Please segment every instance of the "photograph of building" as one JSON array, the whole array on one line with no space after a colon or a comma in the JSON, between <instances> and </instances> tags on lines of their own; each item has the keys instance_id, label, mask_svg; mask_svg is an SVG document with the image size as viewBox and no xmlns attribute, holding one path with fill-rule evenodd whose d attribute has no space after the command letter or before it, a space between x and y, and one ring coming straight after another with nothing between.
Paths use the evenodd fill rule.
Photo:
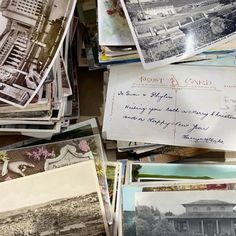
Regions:
<instances>
[{"instance_id":1,"label":"photograph of building","mask_svg":"<svg viewBox=\"0 0 236 236\"><path fill-rule=\"evenodd\" d=\"M175 230L179 233L179 235L183 234L189 231L191 235L199 235L203 236L207 235L209 236L228 235L232 235L232 236L236 235L236 212L233 211L233 209L236 205L236 203L232 203L216 200L200 200L194 202L183 204L186 210L186 212L180 215L176 216L171 216L167 217L170 223L174 226Z\"/></svg>"},{"instance_id":2,"label":"photograph of building","mask_svg":"<svg viewBox=\"0 0 236 236\"><path fill-rule=\"evenodd\" d=\"M75 0L64 1L64 0L2 0L0 3L0 21L6 23L0 27L0 82L8 86L2 88L0 92L0 99L6 102L20 106L24 106L36 95L37 91L42 84L47 75L58 50L59 45L61 44L73 12ZM9 89L12 89L11 93L8 93Z\"/></svg>"},{"instance_id":3,"label":"photograph of building","mask_svg":"<svg viewBox=\"0 0 236 236\"><path fill-rule=\"evenodd\" d=\"M161 62L160 61L168 63L180 60L182 55L183 58L189 55L192 55L198 51L211 45L227 37L235 34L236 28L236 0L196 0L198 1L184 0L177 1L171 0L166 1L158 0L122 0L124 3L126 15L130 20L130 26L133 30L133 35L137 40L137 46L144 65L154 66Z\"/></svg>"},{"instance_id":4,"label":"photograph of building","mask_svg":"<svg viewBox=\"0 0 236 236\"><path fill-rule=\"evenodd\" d=\"M128 230L138 236L195 236L236 236L236 202L234 201L236 194L235 190L190 190L186 191L144 192L135 193L135 218L131 217L127 219L135 219L135 225L129 222L130 227Z\"/></svg>"}]
</instances>

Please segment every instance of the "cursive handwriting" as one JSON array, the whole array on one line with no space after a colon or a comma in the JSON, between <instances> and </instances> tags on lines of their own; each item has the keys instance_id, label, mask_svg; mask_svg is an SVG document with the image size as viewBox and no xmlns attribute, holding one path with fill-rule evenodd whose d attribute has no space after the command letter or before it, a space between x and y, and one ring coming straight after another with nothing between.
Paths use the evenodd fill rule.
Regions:
<instances>
[{"instance_id":1,"label":"cursive handwriting","mask_svg":"<svg viewBox=\"0 0 236 236\"><path fill-rule=\"evenodd\" d=\"M141 95L138 93L132 92L129 90L125 91L124 93L124 91L120 91L117 93L119 97L120 96L135 96L136 97Z\"/></svg>"},{"instance_id":2,"label":"cursive handwriting","mask_svg":"<svg viewBox=\"0 0 236 236\"><path fill-rule=\"evenodd\" d=\"M162 128L165 129L172 123L165 121L167 120L158 120L154 118L150 118L146 121L152 123L154 123L156 125L164 127Z\"/></svg>"},{"instance_id":3,"label":"cursive handwriting","mask_svg":"<svg viewBox=\"0 0 236 236\"><path fill-rule=\"evenodd\" d=\"M153 112L158 112L162 111L162 108L157 108L149 107L148 110L148 114L151 114Z\"/></svg>"},{"instance_id":4,"label":"cursive handwriting","mask_svg":"<svg viewBox=\"0 0 236 236\"><path fill-rule=\"evenodd\" d=\"M236 119L236 117L231 114L219 112L214 111L214 112L211 113L211 116L213 116L221 118L232 119Z\"/></svg>"},{"instance_id":5,"label":"cursive handwriting","mask_svg":"<svg viewBox=\"0 0 236 236\"><path fill-rule=\"evenodd\" d=\"M217 144L224 144L224 141L218 138L210 137L211 138L205 137L193 137L189 135L183 135L183 138L193 142L196 143L202 143Z\"/></svg>"},{"instance_id":6,"label":"cursive handwriting","mask_svg":"<svg viewBox=\"0 0 236 236\"><path fill-rule=\"evenodd\" d=\"M144 96L143 97L149 96L151 98L156 98L156 101L159 102L163 100L163 101L166 100L173 99L173 96L172 96L167 93L162 93L158 91L154 91L149 94L151 95L149 95L145 93L141 93L141 94L137 92L133 92L129 90L125 91L120 91L116 94L119 96L123 96L136 97Z\"/></svg>"},{"instance_id":7,"label":"cursive handwriting","mask_svg":"<svg viewBox=\"0 0 236 236\"><path fill-rule=\"evenodd\" d=\"M170 126L174 126L179 127L186 128L188 127L187 133L190 133L196 130L199 131L206 131L210 128L209 126L205 127L201 126L198 124L185 123L181 121L178 121L174 122L168 121L164 119L157 119L153 117L151 118L147 118L147 119L142 117L136 116L130 116L126 115L122 117L125 119L140 121L142 122L147 121L147 123L151 123L155 125L156 126L163 127L161 128L165 129Z\"/></svg>"},{"instance_id":8,"label":"cursive handwriting","mask_svg":"<svg viewBox=\"0 0 236 236\"><path fill-rule=\"evenodd\" d=\"M166 100L167 99L172 99L174 98L166 93L162 94L159 92L152 92L150 96L152 98L153 97L158 99L155 101L159 102L164 99Z\"/></svg>"},{"instance_id":9,"label":"cursive handwriting","mask_svg":"<svg viewBox=\"0 0 236 236\"><path fill-rule=\"evenodd\" d=\"M129 105L125 105L125 109L131 110L135 110L140 112L140 114L142 114L149 108L144 107L143 108L141 104L141 106L132 105L134 106Z\"/></svg>"},{"instance_id":10,"label":"cursive handwriting","mask_svg":"<svg viewBox=\"0 0 236 236\"><path fill-rule=\"evenodd\" d=\"M188 133L192 133L191 132L196 130L201 131L207 131L209 128L209 126L205 127L202 127L198 124L192 124L192 127L188 130L187 131Z\"/></svg>"}]
</instances>

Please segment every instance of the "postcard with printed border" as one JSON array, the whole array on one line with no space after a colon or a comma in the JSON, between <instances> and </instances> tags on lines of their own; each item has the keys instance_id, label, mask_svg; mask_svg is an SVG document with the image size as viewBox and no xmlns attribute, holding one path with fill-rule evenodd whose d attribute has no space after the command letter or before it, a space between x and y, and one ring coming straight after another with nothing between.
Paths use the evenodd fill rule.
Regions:
<instances>
[{"instance_id":1,"label":"postcard with printed border","mask_svg":"<svg viewBox=\"0 0 236 236\"><path fill-rule=\"evenodd\" d=\"M220 1L216 0L208 1L199 0L195 1L187 0L154 1L150 0L121 0L122 5L144 68L148 69L172 63L197 54L217 45L228 41L234 39L236 30L235 24L236 20L236 1Z\"/></svg>"}]
</instances>

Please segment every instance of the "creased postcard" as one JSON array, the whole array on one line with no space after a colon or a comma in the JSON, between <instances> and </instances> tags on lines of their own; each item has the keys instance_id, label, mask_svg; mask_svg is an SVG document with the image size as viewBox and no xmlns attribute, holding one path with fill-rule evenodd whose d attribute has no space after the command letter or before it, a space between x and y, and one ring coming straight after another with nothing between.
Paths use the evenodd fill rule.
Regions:
<instances>
[{"instance_id":1,"label":"creased postcard","mask_svg":"<svg viewBox=\"0 0 236 236\"><path fill-rule=\"evenodd\" d=\"M234 130L236 129L236 98L235 91L236 85L235 68L211 67L169 66L149 71L145 71L139 63L130 65L112 66L110 72L110 78L108 86L107 101L105 111L105 115L103 131L107 139L153 143L182 146L186 146L206 148L236 150L236 139Z\"/></svg>"},{"instance_id":2,"label":"creased postcard","mask_svg":"<svg viewBox=\"0 0 236 236\"><path fill-rule=\"evenodd\" d=\"M207 1L201 0L194 1L190 0L170 0L166 1L140 0L121 0L122 5L128 22L143 65L147 69L179 61L187 57L192 56L209 48L217 46L217 44L225 42L235 38L236 26L235 28L236 18L236 2L224 0L220 1L216 0Z\"/></svg>"},{"instance_id":3,"label":"creased postcard","mask_svg":"<svg viewBox=\"0 0 236 236\"><path fill-rule=\"evenodd\" d=\"M48 1L44 0L30 0L26 2L22 0L14 1L1 0L0 3L0 19L1 23L0 30L0 100L21 107L26 106L36 94L46 78L58 53L70 23L76 2L75 0L52 0Z\"/></svg>"}]
</instances>

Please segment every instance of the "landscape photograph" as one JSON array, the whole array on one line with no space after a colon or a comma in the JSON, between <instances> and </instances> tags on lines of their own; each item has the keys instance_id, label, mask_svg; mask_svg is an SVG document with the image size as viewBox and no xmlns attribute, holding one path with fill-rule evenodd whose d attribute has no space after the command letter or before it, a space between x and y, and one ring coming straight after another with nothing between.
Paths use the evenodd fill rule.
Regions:
<instances>
[{"instance_id":1,"label":"landscape photograph","mask_svg":"<svg viewBox=\"0 0 236 236\"><path fill-rule=\"evenodd\" d=\"M54 170L7 182L1 184L0 194L2 194L0 202L0 231L1 236L51 236L58 235L69 236L80 235L84 236L97 235L106 235L106 221L104 215L104 209L100 191L99 190L98 181L95 166L93 161L88 161ZM16 195L16 188L17 190L17 198Z\"/></svg>"}]
</instances>

